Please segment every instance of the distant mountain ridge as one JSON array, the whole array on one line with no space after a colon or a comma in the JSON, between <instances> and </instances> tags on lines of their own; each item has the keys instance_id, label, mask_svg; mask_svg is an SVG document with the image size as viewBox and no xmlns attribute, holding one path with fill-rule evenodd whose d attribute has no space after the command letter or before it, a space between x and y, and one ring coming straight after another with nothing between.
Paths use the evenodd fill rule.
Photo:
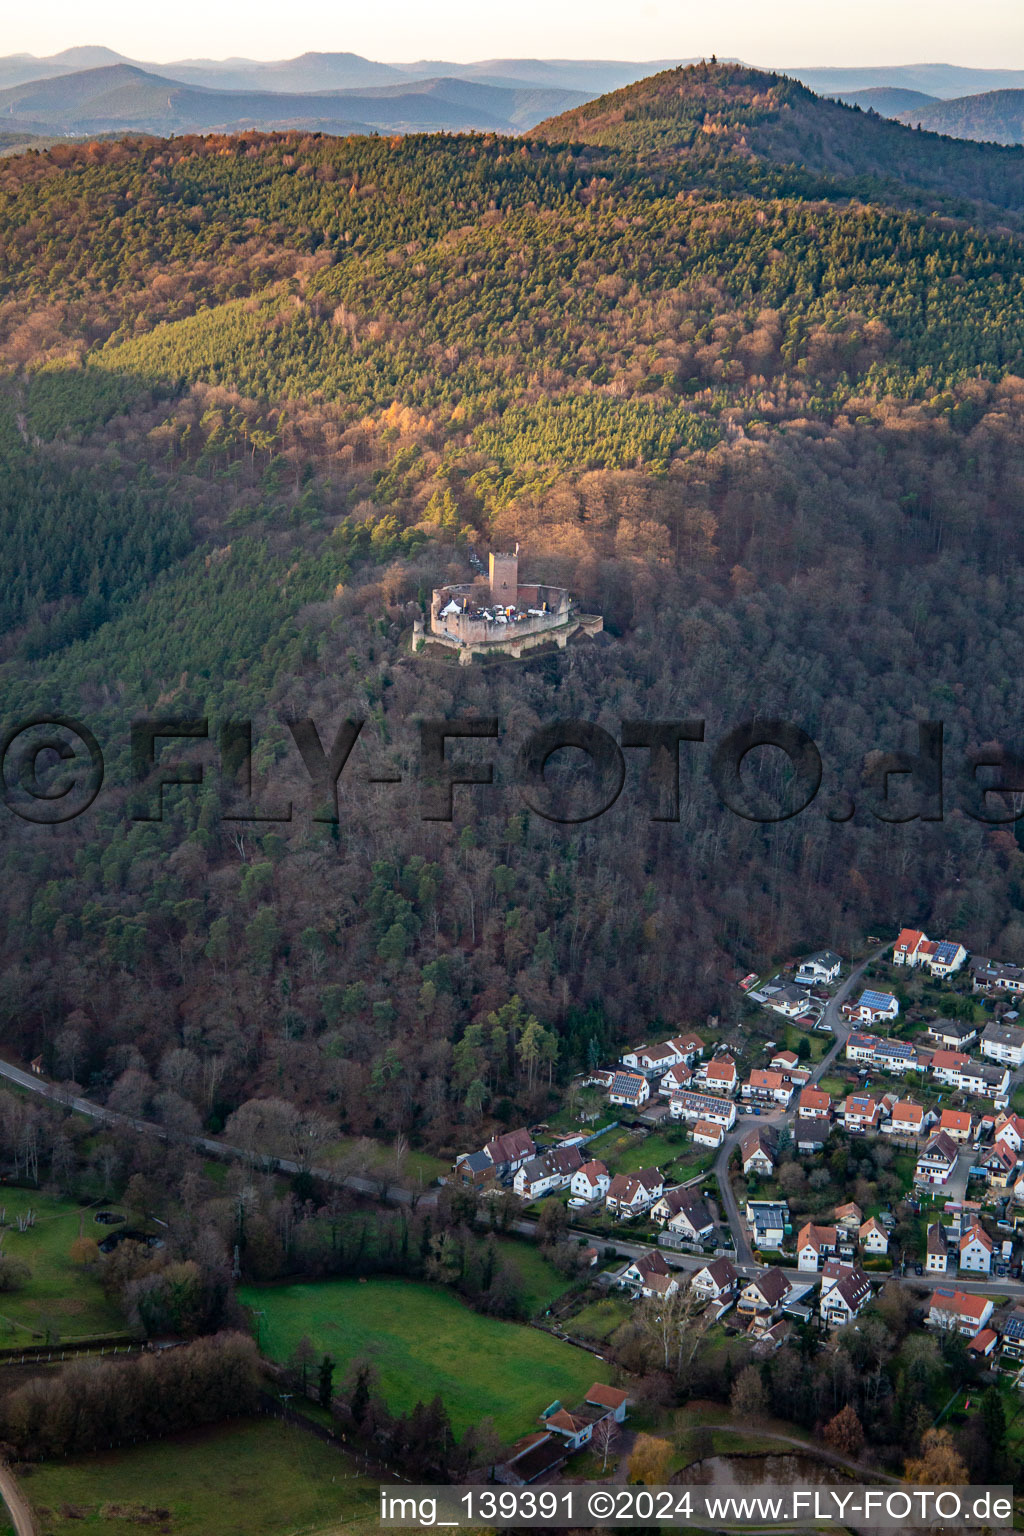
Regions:
<instances>
[{"instance_id":1,"label":"distant mountain ridge","mask_svg":"<svg viewBox=\"0 0 1024 1536\"><path fill-rule=\"evenodd\" d=\"M953 100L919 104L898 113L899 120L908 125L957 138L1006 145L1024 144L1024 89L1005 89Z\"/></svg>"},{"instance_id":2,"label":"distant mountain ridge","mask_svg":"<svg viewBox=\"0 0 1024 1536\"><path fill-rule=\"evenodd\" d=\"M585 100L579 93L534 87L502 88L475 82L439 79L393 83L365 88L316 92L231 91L182 83L135 66L118 62L0 89L0 130L76 134L121 130L162 134L239 129L300 127L334 133L385 131L453 131L478 130L515 134L552 111Z\"/></svg>"}]
</instances>

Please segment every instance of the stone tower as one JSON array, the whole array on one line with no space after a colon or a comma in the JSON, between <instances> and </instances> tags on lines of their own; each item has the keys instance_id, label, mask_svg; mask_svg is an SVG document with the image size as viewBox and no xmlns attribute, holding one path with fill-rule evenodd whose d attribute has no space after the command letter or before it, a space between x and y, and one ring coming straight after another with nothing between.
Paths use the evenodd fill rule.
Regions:
<instances>
[{"instance_id":1,"label":"stone tower","mask_svg":"<svg viewBox=\"0 0 1024 1536\"><path fill-rule=\"evenodd\" d=\"M491 602L496 605L507 606L516 604L518 589L518 545L515 553L489 554L489 578Z\"/></svg>"}]
</instances>

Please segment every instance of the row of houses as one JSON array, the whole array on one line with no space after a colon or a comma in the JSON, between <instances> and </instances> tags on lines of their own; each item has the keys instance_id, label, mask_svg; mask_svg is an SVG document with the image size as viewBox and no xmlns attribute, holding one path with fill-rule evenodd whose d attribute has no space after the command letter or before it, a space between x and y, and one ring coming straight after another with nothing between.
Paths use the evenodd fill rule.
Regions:
<instances>
[{"instance_id":1,"label":"row of houses","mask_svg":"<svg viewBox=\"0 0 1024 1536\"><path fill-rule=\"evenodd\" d=\"M901 1076L909 1072L930 1073L937 1083L964 1091L976 1097L989 1097L1001 1108L1006 1102L1010 1086L1010 1070L1006 1064L978 1061L960 1049L943 1045L933 1048L902 1040L883 1038L868 1032L854 1030L848 1038L845 1049L846 1060L892 1076ZM986 1035L996 1026L987 1026Z\"/></svg>"}]
</instances>

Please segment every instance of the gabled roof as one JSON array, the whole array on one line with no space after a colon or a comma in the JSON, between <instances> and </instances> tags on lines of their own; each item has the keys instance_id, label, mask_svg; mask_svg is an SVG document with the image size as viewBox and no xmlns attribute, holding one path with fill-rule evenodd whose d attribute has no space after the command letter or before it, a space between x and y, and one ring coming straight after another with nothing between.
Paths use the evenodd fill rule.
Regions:
<instances>
[{"instance_id":1,"label":"gabled roof","mask_svg":"<svg viewBox=\"0 0 1024 1536\"><path fill-rule=\"evenodd\" d=\"M721 1287L732 1284L738 1277L737 1272L731 1261L726 1257L720 1257L694 1273L707 1273L717 1286Z\"/></svg>"},{"instance_id":2,"label":"gabled roof","mask_svg":"<svg viewBox=\"0 0 1024 1536\"><path fill-rule=\"evenodd\" d=\"M809 1116L798 1114L795 1119L794 1128L794 1139L798 1145L812 1142L816 1145L824 1145L828 1140L831 1130L828 1120L822 1117Z\"/></svg>"},{"instance_id":3,"label":"gabled roof","mask_svg":"<svg viewBox=\"0 0 1024 1536\"><path fill-rule=\"evenodd\" d=\"M703 1051L705 1047L704 1042L699 1036L693 1033L684 1033L671 1039L668 1043L672 1048L682 1054L688 1054L692 1051Z\"/></svg>"},{"instance_id":4,"label":"gabled roof","mask_svg":"<svg viewBox=\"0 0 1024 1536\"><path fill-rule=\"evenodd\" d=\"M808 1222L800 1230L797 1240L797 1247L798 1251L809 1245L819 1254L826 1246L835 1248L837 1241L837 1230L835 1226L821 1226Z\"/></svg>"},{"instance_id":5,"label":"gabled roof","mask_svg":"<svg viewBox=\"0 0 1024 1536\"><path fill-rule=\"evenodd\" d=\"M831 1098L829 1094L812 1086L805 1086L801 1091L798 1101L798 1110L827 1110L831 1108Z\"/></svg>"},{"instance_id":6,"label":"gabled roof","mask_svg":"<svg viewBox=\"0 0 1024 1536\"><path fill-rule=\"evenodd\" d=\"M856 1007L866 1007L873 1010L889 1011L896 1000L893 994L884 993L867 988L861 995Z\"/></svg>"},{"instance_id":7,"label":"gabled roof","mask_svg":"<svg viewBox=\"0 0 1024 1536\"><path fill-rule=\"evenodd\" d=\"M712 1136L720 1139L724 1134L723 1127L719 1123L701 1119L693 1125L693 1133L694 1137L699 1135Z\"/></svg>"},{"instance_id":8,"label":"gabled roof","mask_svg":"<svg viewBox=\"0 0 1024 1536\"><path fill-rule=\"evenodd\" d=\"M666 1275L670 1273L670 1268L659 1250L650 1250L638 1258L632 1261L632 1266L644 1277L654 1274L662 1274Z\"/></svg>"},{"instance_id":9,"label":"gabled roof","mask_svg":"<svg viewBox=\"0 0 1024 1536\"><path fill-rule=\"evenodd\" d=\"M834 1215L837 1221L841 1222L848 1219L856 1221L858 1227L863 1219L862 1210L856 1202L848 1202L836 1207Z\"/></svg>"},{"instance_id":10,"label":"gabled roof","mask_svg":"<svg viewBox=\"0 0 1024 1536\"><path fill-rule=\"evenodd\" d=\"M754 1279L751 1283L763 1298L767 1304L775 1306L788 1294L790 1287L790 1282L784 1271L777 1267L773 1267Z\"/></svg>"},{"instance_id":11,"label":"gabled roof","mask_svg":"<svg viewBox=\"0 0 1024 1536\"><path fill-rule=\"evenodd\" d=\"M875 1217L869 1217L861 1226L859 1230L859 1237L861 1241L876 1233L888 1242L888 1235Z\"/></svg>"},{"instance_id":12,"label":"gabled roof","mask_svg":"<svg viewBox=\"0 0 1024 1536\"><path fill-rule=\"evenodd\" d=\"M615 1410L629 1399L626 1391L599 1383L595 1383L586 1394L585 1402Z\"/></svg>"},{"instance_id":13,"label":"gabled roof","mask_svg":"<svg viewBox=\"0 0 1024 1536\"><path fill-rule=\"evenodd\" d=\"M856 1312L871 1295L871 1286L867 1276L860 1270L856 1268L843 1275L829 1291L823 1303L826 1307L833 1304L833 1298L840 1296L852 1312Z\"/></svg>"},{"instance_id":14,"label":"gabled roof","mask_svg":"<svg viewBox=\"0 0 1024 1536\"><path fill-rule=\"evenodd\" d=\"M933 1070L961 1070L970 1064L970 1058L967 1054L951 1049L941 1049L933 1052L931 1064Z\"/></svg>"},{"instance_id":15,"label":"gabled roof","mask_svg":"<svg viewBox=\"0 0 1024 1536\"><path fill-rule=\"evenodd\" d=\"M969 1343L967 1347L971 1351L982 1354L987 1353L998 1340L998 1336L992 1328L985 1328L978 1333Z\"/></svg>"},{"instance_id":16,"label":"gabled roof","mask_svg":"<svg viewBox=\"0 0 1024 1536\"><path fill-rule=\"evenodd\" d=\"M600 1177L607 1176L608 1172L606 1165L599 1160L595 1159L585 1164L577 1171L582 1174L586 1175L592 1184Z\"/></svg>"},{"instance_id":17,"label":"gabled roof","mask_svg":"<svg viewBox=\"0 0 1024 1536\"><path fill-rule=\"evenodd\" d=\"M723 1057L713 1060L708 1064L704 1074L706 1080L711 1079L726 1081L734 1081L737 1075L735 1061L730 1057Z\"/></svg>"},{"instance_id":18,"label":"gabled roof","mask_svg":"<svg viewBox=\"0 0 1024 1536\"><path fill-rule=\"evenodd\" d=\"M941 1158L951 1164L956 1161L959 1154L958 1147L944 1131L940 1130L931 1137L921 1155L930 1159Z\"/></svg>"},{"instance_id":19,"label":"gabled roof","mask_svg":"<svg viewBox=\"0 0 1024 1536\"><path fill-rule=\"evenodd\" d=\"M947 1255L948 1247L945 1230L939 1221L928 1225L926 1239L926 1249L928 1254L943 1256Z\"/></svg>"},{"instance_id":20,"label":"gabled roof","mask_svg":"<svg viewBox=\"0 0 1024 1536\"><path fill-rule=\"evenodd\" d=\"M492 1161L497 1164L513 1161L532 1156L535 1151L535 1144L527 1128L522 1128L497 1135L483 1148Z\"/></svg>"},{"instance_id":21,"label":"gabled roof","mask_svg":"<svg viewBox=\"0 0 1024 1536\"><path fill-rule=\"evenodd\" d=\"M973 1226L961 1235L958 1246L961 1253L976 1240L990 1255L993 1251L994 1247L992 1240L980 1226Z\"/></svg>"},{"instance_id":22,"label":"gabled roof","mask_svg":"<svg viewBox=\"0 0 1024 1536\"><path fill-rule=\"evenodd\" d=\"M919 1125L923 1123L924 1115L923 1107L910 1100L898 1100L894 1106L892 1112L892 1120L908 1121L913 1124Z\"/></svg>"},{"instance_id":23,"label":"gabled roof","mask_svg":"<svg viewBox=\"0 0 1024 1536\"><path fill-rule=\"evenodd\" d=\"M629 1071L616 1072L609 1089L610 1094L625 1097L639 1097L647 1083L647 1079L640 1074Z\"/></svg>"},{"instance_id":24,"label":"gabled roof","mask_svg":"<svg viewBox=\"0 0 1024 1536\"><path fill-rule=\"evenodd\" d=\"M759 1151L764 1153L773 1163L777 1154L776 1138L772 1129L768 1127L756 1127L747 1132L742 1138L740 1145L741 1155L744 1162Z\"/></svg>"},{"instance_id":25,"label":"gabled roof","mask_svg":"<svg viewBox=\"0 0 1024 1536\"><path fill-rule=\"evenodd\" d=\"M969 1133L972 1125L972 1117L968 1112L949 1109L944 1109L940 1117L939 1128L941 1132L948 1131L964 1131Z\"/></svg>"},{"instance_id":26,"label":"gabled roof","mask_svg":"<svg viewBox=\"0 0 1024 1536\"><path fill-rule=\"evenodd\" d=\"M931 1295L929 1309L950 1312L973 1319L980 1323L982 1317L990 1304L985 1296L940 1288Z\"/></svg>"},{"instance_id":27,"label":"gabled roof","mask_svg":"<svg viewBox=\"0 0 1024 1536\"><path fill-rule=\"evenodd\" d=\"M748 1081L751 1087L756 1087L774 1091L783 1088L785 1080L782 1073L768 1069L753 1068L750 1073Z\"/></svg>"}]
</instances>

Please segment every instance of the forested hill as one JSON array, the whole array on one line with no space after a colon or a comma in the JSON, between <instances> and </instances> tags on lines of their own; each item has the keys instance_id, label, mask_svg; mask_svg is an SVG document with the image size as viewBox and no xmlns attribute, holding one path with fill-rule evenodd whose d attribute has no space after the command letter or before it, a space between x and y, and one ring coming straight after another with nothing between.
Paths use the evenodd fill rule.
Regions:
<instances>
[{"instance_id":1,"label":"forested hill","mask_svg":"<svg viewBox=\"0 0 1024 1536\"><path fill-rule=\"evenodd\" d=\"M723 176L725 160L795 167L847 187L851 193L911 197L924 203L937 198L948 211L965 211L973 202L977 212L1020 228L1024 202L1024 149L950 141L935 133L920 132L834 100L821 98L792 78L713 61L667 70L541 123L532 132L550 142L586 143L626 151L648 165L684 163L695 174L711 162Z\"/></svg>"},{"instance_id":2,"label":"forested hill","mask_svg":"<svg viewBox=\"0 0 1024 1536\"><path fill-rule=\"evenodd\" d=\"M885 204L882 181L860 202L815 176L743 158L737 136L694 172L648 148L484 136L328 139L309 133L69 144L0 161L0 711L6 725L46 709L87 721L102 740L110 778L83 816L55 829L0 815L0 1026L9 1049L172 1125L218 1123L259 1092L322 1107L349 1131L407 1132L443 1149L467 1146L494 1122L545 1110L554 1079L661 1024L703 1024L709 1013L726 1033L743 1005L735 980L777 958L826 944L846 953L867 934L912 921L1024 962L1024 858L1013 825L990 827L965 812L964 752L999 739L1017 746L1024 716L1024 247L1015 237ZM652 821L637 753L624 794L606 817L557 827L530 813L512 785L514 755L533 725L582 716L619 734L621 720L706 718L706 741L682 752L682 805L678 824ZM524 569L604 614L600 641L524 663L462 668L410 649L413 622L442 580L467 579L470 553L521 541ZM826 766L821 798L806 814L762 826L723 809L707 775L722 733L759 713L790 719L818 738ZM458 789L454 824L423 821L417 722L422 717L495 716L502 722L494 789ZM942 719L949 767L946 819L894 825L872 814L861 782L866 753L912 747L918 719ZM139 714L209 720L202 785L166 790L163 821L146 814L129 781L128 726ZM337 826L312 819L308 777L284 721L310 716L327 742L347 715L367 721L344 777ZM224 820L238 804L216 769L216 735L226 720L253 719L253 793L261 813L293 805L291 821ZM982 151L946 144L952 186L968 182ZM786 103L751 109L748 135L773 132ZM867 119L836 107L835 124L853 124L850 163Z\"/></svg>"}]
</instances>

